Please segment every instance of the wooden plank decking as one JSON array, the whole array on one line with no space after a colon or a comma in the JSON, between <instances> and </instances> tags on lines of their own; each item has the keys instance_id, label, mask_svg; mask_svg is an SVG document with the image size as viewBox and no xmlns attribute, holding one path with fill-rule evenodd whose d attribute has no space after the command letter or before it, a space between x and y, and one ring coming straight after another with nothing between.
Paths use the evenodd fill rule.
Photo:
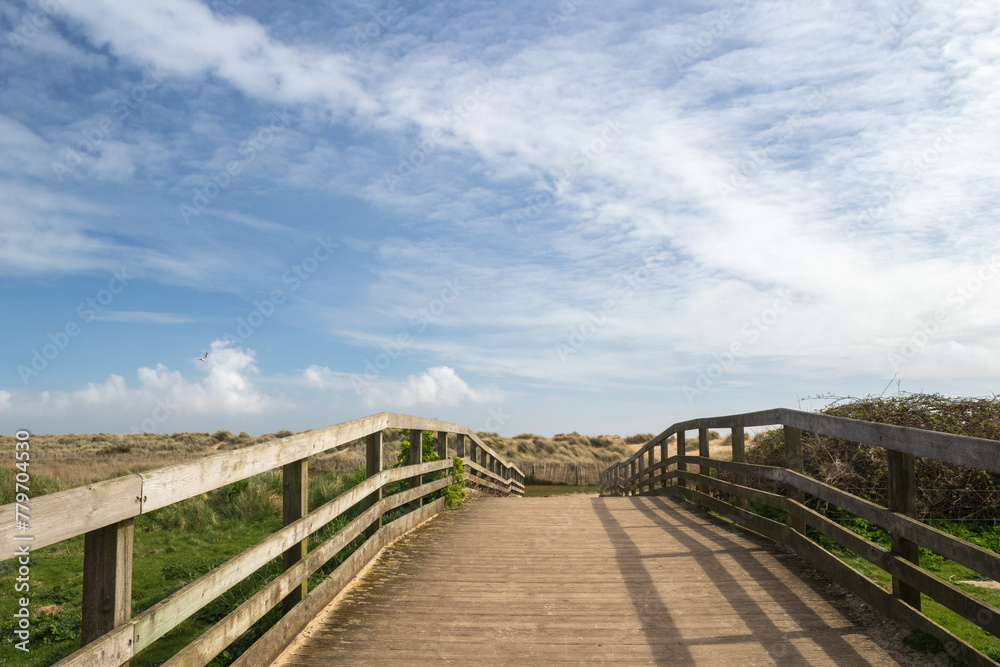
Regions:
<instances>
[{"instance_id":1,"label":"wooden plank decking","mask_svg":"<svg viewBox=\"0 0 1000 667\"><path fill-rule=\"evenodd\" d=\"M794 556L773 552L671 499L656 497L597 497L577 495L542 498L482 498L435 518L386 550L367 574L321 614L275 664L285 666L463 664L504 665L593 664L716 665L894 665L898 664L811 586L801 567L787 567Z\"/></svg>"}]
</instances>

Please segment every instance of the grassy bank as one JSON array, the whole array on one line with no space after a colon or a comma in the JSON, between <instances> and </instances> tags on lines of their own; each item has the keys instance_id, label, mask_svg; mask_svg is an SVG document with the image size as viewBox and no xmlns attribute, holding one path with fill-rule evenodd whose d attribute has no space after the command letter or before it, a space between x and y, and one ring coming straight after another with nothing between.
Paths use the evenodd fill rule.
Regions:
<instances>
[{"instance_id":1,"label":"grassy bank","mask_svg":"<svg viewBox=\"0 0 1000 667\"><path fill-rule=\"evenodd\" d=\"M973 469L917 457L916 465L918 517L929 525L1000 554L1000 476ZM996 398L954 398L917 394L874 399L870 398L836 402L821 412L831 415L970 436L1000 440L1000 400ZM883 506L887 505L888 467L885 449L807 433L802 434L805 474ZM1000 592L985 577L922 547L919 559L923 568L993 606L1000 606ZM1000 640L924 595L921 604L926 615L993 659L1000 660ZM854 532L888 549L891 541L887 531L847 512L813 499L806 504ZM784 437L781 428L758 435L746 449L746 461L763 465L784 466ZM891 590L891 575L810 528L808 536L887 590ZM784 512L751 503L751 510L783 523ZM920 633L912 640L940 650L937 641ZM781 486L760 479L755 486L773 492L782 492Z\"/></svg>"}]
</instances>

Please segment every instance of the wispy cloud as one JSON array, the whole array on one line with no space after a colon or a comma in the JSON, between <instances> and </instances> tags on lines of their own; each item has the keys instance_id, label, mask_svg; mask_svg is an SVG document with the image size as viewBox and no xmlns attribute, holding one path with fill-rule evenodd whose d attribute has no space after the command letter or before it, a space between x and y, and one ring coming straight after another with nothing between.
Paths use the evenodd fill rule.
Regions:
<instances>
[{"instance_id":1,"label":"wispy cloud","mask_svg":"<svg viewBox=\"0 0 1000 667\"><path fill-rule=\"evenodd\" d=\"M95 315L94 319L98 321L115 322L141 323L158 324L184 324L198 322L196 318L185 315L170 313L151 312L143 311L122 311L106 310Z\"/></svg>"}]
</instances>

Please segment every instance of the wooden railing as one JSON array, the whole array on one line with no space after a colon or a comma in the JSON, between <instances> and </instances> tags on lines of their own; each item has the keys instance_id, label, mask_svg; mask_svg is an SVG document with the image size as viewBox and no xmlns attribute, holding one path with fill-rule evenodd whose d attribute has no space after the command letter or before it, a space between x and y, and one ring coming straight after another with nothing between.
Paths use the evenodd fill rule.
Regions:
<instances>
[{"instance_id":1,"label":"wooden railing","mask_svg":"<svg viewBox=\"0 0 1000 667\"><path fill-rule=\"evenodd\" d=\"M452 475L424 483L427 474L453 470L453 454L463 459L466 484L490 493L523 495L524 473L500 457L466 426L392 413L380 414L172 466L126 476L31 499L32 551L84 534L82 647L57 665L121 665L274 558L283 556L285 571L164 664L171 665L206 665L278 603L284 603L284 616L233 664L242 665L268 664L384 546L444 508L443 497L423 505L423 497L455 482ZM132 553L134 517L280 467L283 475L283 528L131 619ZM367 480L308 513L308 457L349 445L363 438L365 442ZM410 429L410 466L382 470L382 430ZM363 532L367 541L310 593L305 589L309 577ZM362 501L367 509L313 551L307 552L308 537ZM6 544L4 559L10 558L17 548L14 504L3 506L0 543ZM422 431L436 432L439 461L422 463ZM383 526L382 514L406 504L417 505L414 510ZM385 485L410 479L410 489L382 498Z\"/></svg>"},{"instance_id":2,"label":"wooden railing","mask_svg":"<svg viewBox=\"0 0 1000 667\"><path fill-rule=\"evenodd\" d=\"M668 494L702 506L768 538L792 547L800 556L883 613L938 638L950 655L971 666L999 664L920 612L922 593L994 636L1000 636L1000 610L919 566L919 549L923 547L995 581L1000 581L1000 555L920 522L916 518L915 456L923 457L1000 474L1000 442L784 409L775 410L694 420L674 424L640 448L635 454L601 472L602 493L611 495ZM888 508L803 475L802 431L887 449L889 483ZM785 467L753 465L744 462L744 428L779 425L784 429ZM806 506L807 498L819 499L885 529L891 536L891 549L885 549ZM891 592L855 570L805 535L808 526L890 574L892 578ZM708 429L732 429L732 462L710 458ZM783 524L746 509L748 501L785 511L788 519ZM747 486L747 477L769 480L785 485L784 495ZM698 430L699 456L686 456L686 431ZM676 436L676 453L671 457L667 449L670 436ZM732 481L718 479L719 472L730 473ZM687 465L698 465L698 473L688 471Z\"/></svg>"}]
</instances>

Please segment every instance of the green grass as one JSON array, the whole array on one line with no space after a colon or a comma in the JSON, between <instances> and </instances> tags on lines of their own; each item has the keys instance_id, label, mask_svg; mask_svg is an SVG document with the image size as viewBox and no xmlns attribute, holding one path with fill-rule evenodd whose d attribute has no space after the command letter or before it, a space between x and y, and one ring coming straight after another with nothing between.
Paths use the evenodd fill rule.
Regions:
<instances>
[{"instance_id":1,"label":"green grass","mask_svg":"<svg viewBox=\"0 0 1000 667\"><path fill-rule=\"evenodd\" d=\"M548 485L526 485L525 490L524 497L537 497L557 495L577 493L596 494L600 493L600 487L596 485L569 485L552 484Z\"/></svg>"},{"instance_id":2,"label":"green grass","mask_svg":"<svg viewBox=\"0 0 1000 667\"><path fill-rule=\"evenodd\" d=\"M137 615L194 580L277 531L282 526L280 498L281 476L268 472L135 518L132 614ZM14 595L0 595L0 665L48 665L79 649L82 590L83 540L82 535L33 552L30 567L31 651L27 654L15 648L11 622L15 610ZM281 572L280 559L273 559L135 657L132 667L150 667L160 664L220 620ZM310 480L311 509L349 489L363 479L363 471L350 474L325 473ZM276 620L279 611L273 610L244 637L210 664L218 667L229 663ZM359 537L312 577L310 584L315 586L364 540ZM17 560L0 561L0 590L13 591L18 567ZM356 516L361 509L354 508L311 539L312 544L336 531ZM50 480L36 478L38 484L56 485ZM41 614L41 608L51 607L49 614ZM0 478L0 497L6 486ZM404 513L398 509L388 520Z\"/></svg>"},{"instance_id":3,"label":"green grass","mask_svg":"<svg viewBox=\"0 0 1000 667\"><path fill-rule=\"evenodd\" d=\"M1000 640L927 596L921 595L921 609L926 616L993 659L1000 660ZM835 555L848 565L890 592L892 575L809 527L807 536ZM933 527L987 549L1000 552L1000 527L986 524L965 525L943 521L930 521ZM972 581L986 579L976 572L926 549L920 548L920 566L929 572L945 580ZM838 521L845 527L886 549L890 548L890 538L888 532L862 519L845 515ZM995 607L1000 607L1000 591L975 586L971 584L954 584L967 593ZM748 509L776 521L785 523L785 512L751 502ZM910 643L932 651L941 650L940 643L920 633L915 633Z\"/></svg>"}]
</instances>

